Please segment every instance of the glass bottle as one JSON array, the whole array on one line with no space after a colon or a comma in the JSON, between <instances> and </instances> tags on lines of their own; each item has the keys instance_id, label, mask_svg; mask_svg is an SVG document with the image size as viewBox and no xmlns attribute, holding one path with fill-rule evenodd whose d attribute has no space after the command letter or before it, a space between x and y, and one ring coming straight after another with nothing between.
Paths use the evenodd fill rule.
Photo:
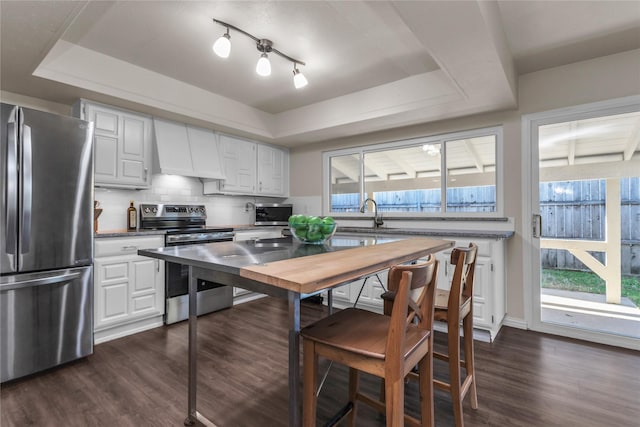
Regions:
<instances>
[{"instance_id":1,"label":"glass bottle","mask_svg":"<svg viewBox=\"0 0 640 427\"><path fill-rule=\"evenodd\" d=\"M137 229L137 211L135 207L134 206L134 202L130 200L130 205L128 209L127 210L127 231L136 231Z\"/></svg>"}]
</instances>

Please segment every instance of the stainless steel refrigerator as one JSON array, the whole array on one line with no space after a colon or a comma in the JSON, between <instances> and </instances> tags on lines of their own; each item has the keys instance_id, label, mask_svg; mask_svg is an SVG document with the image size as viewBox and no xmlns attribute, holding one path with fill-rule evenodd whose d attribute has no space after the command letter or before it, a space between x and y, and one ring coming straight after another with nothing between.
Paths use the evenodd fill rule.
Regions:
<instances>
[{"instance_id":1,"label":"stainless steel refrigerator","mask_svg":"<svg viewBox=\"0 0 640 427\"><path fill-rule=\"evenodd\" d=\"M93 123L2 103L1 107L0 172L2 191L2 203L0 217L0 382L14 379L89 355L93 352L93 301L92 278L93 240L93 152L92 145Z\"/></svg>"}]
</instances>

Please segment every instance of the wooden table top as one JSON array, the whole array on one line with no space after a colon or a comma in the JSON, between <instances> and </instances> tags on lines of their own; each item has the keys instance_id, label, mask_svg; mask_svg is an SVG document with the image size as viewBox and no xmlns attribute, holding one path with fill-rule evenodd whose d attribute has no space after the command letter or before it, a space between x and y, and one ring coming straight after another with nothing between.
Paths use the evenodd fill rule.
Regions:
<instances>
[{"instance_id":1,"label":"wooden table top","mask_svg":"<svg viewBox=\"0 0 640 427\"><path fill-rule=\"evenodd\" d=\"M282 260L260 265L251 265L240 268L240 276L274 286L304 294L310 294L339 284L357 279L400 263L408 262L443 250L454 246L453 241L424 238L410 238L369 246L365 246L314 255Z\"/></svg>"}]
</instances>

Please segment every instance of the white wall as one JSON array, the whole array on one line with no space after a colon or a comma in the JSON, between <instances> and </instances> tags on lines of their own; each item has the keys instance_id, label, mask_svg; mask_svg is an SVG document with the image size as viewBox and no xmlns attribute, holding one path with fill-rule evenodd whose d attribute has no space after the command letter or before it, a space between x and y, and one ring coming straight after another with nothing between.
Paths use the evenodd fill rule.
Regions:
<instances>
[{"instance_id":1,"label":"white wall","mask_svg":"<svg viewBox=\"0 0 640 427\"><path fill-rule=\"evenodd\" d=\"M256 203L260 198L244 196L203 195L202 183L199 179L179 176L156 174L152 176L152 187L147 190L127 190L104 188L96 188L94 199L99 201L103 211L98 221L99 225L98 232L118 231L126 229L126 214L130 199L134 201L134 205L137 209L141 203L205 204L207 211L207 226L214 226L245 225L254 223L255 217L254 209L246 209L247 202Z\"/></svg>"}]
</instances>

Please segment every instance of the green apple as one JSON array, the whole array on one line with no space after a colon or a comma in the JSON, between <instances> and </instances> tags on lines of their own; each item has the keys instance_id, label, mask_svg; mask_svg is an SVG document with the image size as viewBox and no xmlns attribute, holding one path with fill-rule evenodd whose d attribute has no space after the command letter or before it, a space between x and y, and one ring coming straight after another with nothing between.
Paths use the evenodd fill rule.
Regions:
<instances>
[{"instance_id":1,"label":"green apple","mask_svg":"<svg viewBox=\"0 0 640 427\"><path fill-rule=\"evenodd\" d=\"M322 232L324 235L331 234L334 230L335 226L335 222L333 218L331 217L326 217L322 219Z\"/></svg>"}]
</instances>

